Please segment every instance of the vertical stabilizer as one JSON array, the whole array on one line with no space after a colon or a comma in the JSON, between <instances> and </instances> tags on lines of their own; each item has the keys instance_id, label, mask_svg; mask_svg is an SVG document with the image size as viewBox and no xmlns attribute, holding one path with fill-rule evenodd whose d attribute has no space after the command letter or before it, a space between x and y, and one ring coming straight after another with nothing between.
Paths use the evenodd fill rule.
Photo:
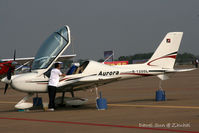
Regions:
<instances>
[{"instance_id":1,"label":"vertical stabilizer","mask_svg":"<svg viewBox=\"0 0 199 133\"><path fill-rule=\"evenodd\" d=\"M164 39L163 39L161 43L147 63L148 66L157 66L163 68L169 69L174 67L175 62L179 47L182 39L183 33L184 32L169 32L171 33L167 33L167 34Z\"/></svg>"}]
</instances>

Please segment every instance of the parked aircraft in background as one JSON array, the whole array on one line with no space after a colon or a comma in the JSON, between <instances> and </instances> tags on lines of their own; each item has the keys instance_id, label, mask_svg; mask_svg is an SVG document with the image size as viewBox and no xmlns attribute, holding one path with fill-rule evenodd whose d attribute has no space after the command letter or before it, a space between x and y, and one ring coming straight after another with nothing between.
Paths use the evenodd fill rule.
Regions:
<instances>
[{"instance_id":1,"label":"parked aircraft in background","mask_svg":"<svg viewBox=\"0 0 199 133\"><path fill-rule=\"evenodd\" d=\"M22 68L34 60L34 57L19 58L15 58L15 53L17 52L14 52L14 58L12 59L1 59L0 62L0 78L5 77L8 73L9 70L13 72L16 70L18 70ZM77 55L73 54L75 55L61 55L59 58L59 60L66 60L74 57ZM26 69L30 68L31 67L26 67Z\"/></svg>"},{"instance_id":2,"label":"parked aircraft in background","mask_svg":"<svg viewBox=\"0 0 199 133\"><path fill-rule=\"evenodd\" d=\"M93 88L117 81L136 78L140 77L153 76L158 76L162 80L167 78L166 74L171 73L189 71L194 69L188 69L178 70L174 69L174 66L177 54L183 34L183 32L171 32L166 35L153 55L146 63L140 64L133 64L113 66L108 65L94 61L90 60L85 62L79 66L75 68L72 65L70 72L64 77L60 79L58 86L57 92L63 93L62 101L67 102L67 98L64 97L65 92L70 92L72 95L72 101L70 98L70 105L79 105L85 103L86 101L85 99L81 99L75 98L74 92L77 91ZM12 88L21 92L29 93L29 94L14 106L17 108L22 109L29 108L34 105L25 101L35 93L47 93L47 87L49 78L47 74L50 69L57 60L70 44L71 40L70 30L68 26L64 26L64 27L50 35L48 39L43 43L38 51L32 64L31 72L23 74L15 75L8 77L3 78L1 81L6 84L11 86Z\"/></svg>"},{"instance_id":3,"label":"parked aircraft in background","mask_svg":"<svg viewBox=\"0 0 199 133\"><path fill-rule=\"evenodd\" d=\"M9 69L12 69L12 72L14 70L13 63L13 61L1 61L0 59L0 78L1 78L7 74Z\"/></svg>"}]
</instances>

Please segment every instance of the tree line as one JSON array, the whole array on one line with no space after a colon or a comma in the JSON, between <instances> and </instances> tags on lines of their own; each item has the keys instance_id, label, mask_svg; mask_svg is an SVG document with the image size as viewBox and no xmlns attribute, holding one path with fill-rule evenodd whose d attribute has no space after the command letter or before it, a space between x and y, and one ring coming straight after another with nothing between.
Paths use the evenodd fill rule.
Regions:
<instances>
[{"instance_id":1,"label":"tree line","mask_svg":"<svg viewBox=\"0 0 199 133\"><path fill-rule=\"evenodd\" d=\"M130 63L128 64L142 63L147 62L148 58L149 60L153 54L154 53L138 53L140 54L136 54L127 56L121 56L116 59L113 60L116 61L127 61ZM199 59L199 56L195 56L194 54L188 53L178 53L176 59L176 63L181 64L194 64L194 61L197 59ZM64 66L69 67L73 62L72 60L65 60L67 61L63 61L64 65ZM75 62L79 62L81 64L85 61L87 61L83 59L79 59L76 61ZM102 62L105 60L103 59L99 59L98 62Z\"/></svg>"},{"instance_id":2,"label":"tree line","mask_svg":"<svg viewBox=\"0 0 199 133\"><path fill-rule=\"evenodd\" d=\"M121 56L116 59L113 60L116 61L129 61L130 64L135 63L140 63L145 62L149 59L150 59L153 54L154 53L138 53L140 54L136 54L127 56ZM191 63L199 57L194 55L195 54L188 53L184 52L186 53L179 54L181 53L177 54L176 61L176 63L183 64L189 64ZM97 61L102 62L105 61L103 60L105 59L101 59Z\"/></svg>"}]
</instances>

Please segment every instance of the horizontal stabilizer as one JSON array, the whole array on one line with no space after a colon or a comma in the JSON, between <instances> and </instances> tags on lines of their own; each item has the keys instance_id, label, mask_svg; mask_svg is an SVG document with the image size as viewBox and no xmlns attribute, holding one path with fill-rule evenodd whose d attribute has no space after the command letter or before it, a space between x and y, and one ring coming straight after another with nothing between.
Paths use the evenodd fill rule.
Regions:
<instances>
[{"instance_id":1,"label":"horizontal stabilizer","mask_svg":"<svg viewBox=\"0 0 199 133\"><path fill-rule=\"evenodd\" d=\"M198 69L196 68L191 68L189 69L179 69L167 70L166 72L170 73L169 72L171 73L176 72L186 72Z\"/></svg>"}]
</instances>

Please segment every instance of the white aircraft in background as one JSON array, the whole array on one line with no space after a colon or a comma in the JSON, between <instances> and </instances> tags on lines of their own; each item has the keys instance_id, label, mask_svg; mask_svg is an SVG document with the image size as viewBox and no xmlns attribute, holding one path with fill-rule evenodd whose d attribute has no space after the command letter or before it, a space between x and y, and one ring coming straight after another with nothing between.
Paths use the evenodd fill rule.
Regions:
<instances>
[{"instance_id":1,"label":"white aircraft in background","mask_svg":"<svg viewBox=\"0 0 199 133\"><path fill-rule=\"evenodd\" d=\"M29 57L19 58L15 58L16 54L15 56L16 52L15 50L14 53L14 58L13 59L9 58L11 59L2 59L0 60L1 62L14 61L13 65L14 64L15 65L19 63L23 65L21 65L18 67L14 69L17 70L23 67L24 66L25 66L31 62L36 58L34 57ZM59 58L60 61L65 60L67 60L76 56L76 54L71 54L73 55L61 55Z\"/></svg>"},{"instance_id":2,"label":"white aircraft in background","mask_svg":"<svg viewBox=\"0 0 199 133\"><path fill-rule=\"evenodd\" d=\"M90 60L85 62L81 65L75 69L71 68L70 72L64 77L60 79L57 92L62 92L63 94L62 101L67 102L64 98L64 92L71 92L73 99L70 105L78 105L83 104L87 100L79 99L74 97L74 92L77 91L93 88L114 82L127 79L131 79L140 77L153 76L158 76L162 80L167 78L166 74L169 73L181 72L193 70L194 69L188 69L178 70L174 69L174 66L177 54L183 34L183 32L170 32L164 38L159 46L150 59L146 63L140 64L133 64L117 66L110 66L105 64ZM47 74L52 66L71 43L71 38L69 26L65 26L59 30L51 35L41 46L36 55L32 65L31 72L23 74L14 75L9 79L6 77L1 80L2 82L10 85L14 89L23 92L28 93L28 95L15 105L15 108L22 109L33 107L33 103L27 103L26 100L35 93L47 93L47 87L49 78ZM79 102L72 102L76 100L79 100Z\"/></svg>"}]
</instances>

